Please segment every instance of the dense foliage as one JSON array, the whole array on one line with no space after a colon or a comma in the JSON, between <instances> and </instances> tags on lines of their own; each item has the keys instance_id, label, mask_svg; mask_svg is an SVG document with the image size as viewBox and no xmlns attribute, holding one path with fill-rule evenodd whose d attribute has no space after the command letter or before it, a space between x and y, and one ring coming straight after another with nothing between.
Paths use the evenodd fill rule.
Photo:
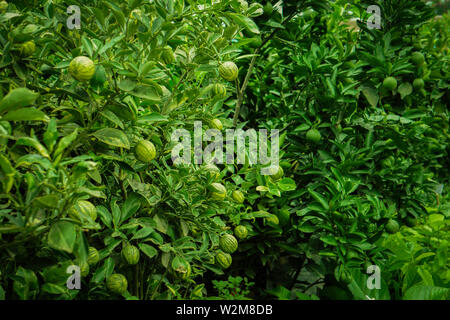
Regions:
<instances>
[{"instance_id":1,"label":"dense foliage","mask_svg":"<svg viewBox=\"0 0 450 320\"><path fill-rule=\"evenodd\" d=\"M257 2L237 0L204 1L178 0L79 0L80 27L68 28L78 10L69 8L75 1L53 0L31 1L0 1L0 299L448 299L450 290L449 251L450 190L449 185L449 64L448 41L450 17L441 6L416 0L352 1L321 0ZM223 132L229 128L280 130L280 167L269 176L260 174L264 164L251 164L246 150L245 163L221 164L178 164L170 156L177 142L172 139L173 130L183 128L193 133L196 121L203 122L202 134L210 127ZM73 264L81 269L81 290L66 286ZM373 16L366 9L375 4L381 9L380 29L367 27ZM368 288L371 265L379 267L381 288Z\"/></svg>"}]
</instances>

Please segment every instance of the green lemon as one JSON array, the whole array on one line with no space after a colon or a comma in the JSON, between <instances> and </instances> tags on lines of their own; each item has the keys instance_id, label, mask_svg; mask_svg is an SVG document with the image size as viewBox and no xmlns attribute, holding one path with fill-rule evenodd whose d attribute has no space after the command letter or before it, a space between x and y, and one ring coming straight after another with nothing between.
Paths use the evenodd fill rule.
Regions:
<instances>
[{"instance_id":1,"label":"green lemon","mask_svg":"<svg viewBox=\"0 0 450 320\"><path fill-rule=\"evenodd\" d=\"M69 73L70 73L72 77L81 82L89 81L94 75L95 71L95 65L93 61L89 58L84 56L78 56L71 61L69 65Z\"/></svg>"},{"instance_id":2,"label":"green lemon","mask_svg":"<svg viewBox=\"0 0 450 320\"><path fill-rule=\"evenodd\" d=\"M424 64L425 60L425 59L424 55L420 52L414 52L411 56L411 60L414 65L418 66L422 66Z\"/></svg>"},{"instance_id":3,"label":"green lemon","mask_svg":"<svg viewBox=\"0 0 450 320\"><path fill-rule=\"evenodd\" d=\"M306 139L311 142L315 143L319 143L321 139L321 135L319 130L313 128L313 129L308 130L308 132L306 134Z\"/></svg>"},{"instance_id":4,"label":"green lemon","mask_svg":"<svg viewBox=\"0 0 450 320\"><path fill-rule=\"evenodd\" d=\"M383 88L390 90L394 90L397 86L397 80L393 77L387 77L383 82Z\"/></svg>"},{"instance_id":5,"label":"green lemon","mask_svg":"<svg viewBox=\"0 0 450 320\"><path fill-rule=\"evenodd\" d=\"M226 61L228 62L225 62L219 66L219 73L221 77L228 81L233 81L237 78L238 74L238 68L235 63L231 61Z\"/></svg>"},{"instance_id":6,"label":"green lemon","mask_svg":"<svg viewBox=\"0 0 450 320\"><path fill-rule=\"evenodd\" d=\"M391 234L394 234L399 231L399 226L398 222L392 219L390 219L387 223L385 227L386 231Z\"/></svg>"},{"instance_id":7,"label":"green lemon","mask_svg":"<svg viewBox=\"0 0 450 320\"><path fill-rule=\"evenodd\" d=\"M425 84L423 79L419 78L418 78L413 81L413 85L414 89L415 89L419 90L424 88Z\"/></svg>"},{"instance_id":8,"label":"green lemon","mask_svg":"<svg viewBox=\"0 0 450 320\"><path fill-rule=\"evenodd\" d=\"M407 226L412 227L418 226L417 225L418 223L417 219L411 216L409 216L406 218L406 222Z\"/></svg>"}]
</instances>

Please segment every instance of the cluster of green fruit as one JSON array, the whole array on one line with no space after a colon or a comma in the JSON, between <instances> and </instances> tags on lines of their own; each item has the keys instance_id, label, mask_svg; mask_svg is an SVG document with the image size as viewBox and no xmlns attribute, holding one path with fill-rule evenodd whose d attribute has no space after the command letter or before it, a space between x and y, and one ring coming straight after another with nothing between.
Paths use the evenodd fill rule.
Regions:
<instances>
[{"instance_id":1,"label":"cluster of green fruit","mask_svg":"<svg viewBox=\"0 0 450 320\"><path fill-rule=\"evenodd\" d=\"M397 87L397 80L395 77L389 76L383 80L382 87L383 88L391 91L396 89ZM411 56L411 62L418 68L422 67L423 66L425 62L425 58L423 54L419 52L414 52ZM422 90L424 88L425 84L424 80L421 78L416 78L413 82L413 88L418 91Z\"/></svg>"}]
</instances>

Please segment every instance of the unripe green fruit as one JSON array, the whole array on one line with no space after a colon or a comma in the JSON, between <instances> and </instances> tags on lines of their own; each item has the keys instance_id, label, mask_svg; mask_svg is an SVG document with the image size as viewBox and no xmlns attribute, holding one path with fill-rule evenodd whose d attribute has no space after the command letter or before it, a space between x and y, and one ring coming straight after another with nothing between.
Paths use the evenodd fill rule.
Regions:
<instances>
[{"instance_id":1,"label":"unripe green fruit","mask_svg":"<svg viewBox=\"0 0 450 320\"><path fill-rule=\"evenodd\" d=\"M238 242L236 238L232 235L230 234L224 234L219 240L219 246L222 251L230 254L236 251L238 247Z\"/></svg>"},{"instance_id":2,"label":"unripe green fruit","mask_svg":"<svg viewBox=\"0 0 450 320\"><path fill-rule=\"evenodd\" d=\"M409 216L406 218L406 222L407 226L412 227L413 227L417 226L418 222L416 218Z\"/></svg>"},{"instance_id":3,"label":"unripe green fruit","mask_svg":"<svg viewBox=\"0 0 450 320\"><path fill-rule=\"evenodd\" d=\"M2 13L6 11L8 7L8 3L5 1L1 1L0 4L0 12L2 12Z\"/></svg>"},{"instance_id":4,"label":"unripe green fruit","mask_svg":"<svg viewBox=\"0 0 450 320\"><path fill-rule=\"evenodd\" d=\"M176 276L181 279L185 280L189 278L191 274L191 267L189 263L185 258L178 256L177 256L173 258L171 265L171 267Z\"/></svg>"},{"instance_id":5,"label":"unripe green fruit","mask_svg":"<svg viewBox=\"0 0 450 320\"><path fill-rule=\"evenodd\" d=\"M413 85L414 89L415 89L419 90L424 88L425 84L423 79L419 78L413 81Z\"/></svg>"},{"instance_id":6,"label":"unripe green fruit","mask_svg":"<svg viewBox=\"0 0 450 320\"><path fill-rule=\"evenodd\" d=\"M80 274L82 277L86 277L89 274L90 268L88 263L81 263L79 267L80 267Z\"/></svg>"},{"instance_id":7,"label":"unripe green fruit","mask_svg":"<svg viewBox=\"0 0 450 320\"><path fill-rule=\"evenodd\" d=\"M239 190L234 190L232 193L232 197L234 201L240 204L242 204L244 202L245 198L243 193Z\"/></svg>"},{"instance_id":8,"label":"unripe green fruit","mask_svg":"<svg viewBox=\"0 0 450 320\"><path fill-rule=\"evenodd\" d=\"M225 98L227 93L226 86L220 83L216 83L218 84L214 84L212 88L212 92L213 96L215 96L221 99Z\"/></svg>"},{"instance_id":9,"label":"unripe green fruit","mask_svg":"<svg viewBox=\"0 0 450 320\"><path fill-rule=\"evenodd\" d=\"M383 82L383 88L390 90L394 90L397 86L397 80L393 77L387 77Z\"/></svg>"},{"instance_id":10,"label":"unripe green fruit","mask_svg":"<svg viewBox=\"0 0 450 320\"><path fill-rule=\"evenodd\" d=\"M121 254L125 261L130 265L135 265L139 262L140 254L139 249L136 247L132 245L126 245L122 250Z\"/></svg>"},{"instance_id":11,"label":"unripe green fruit","mask_svg":"<svg viewBox=\"0 0 450 320\"><path fill-rule=\"evenodd\" d=\"M220 176L220 169L215 165L211 163L210 163L206 165L205 164L204 169L208 172L216 179Z\"/></svg>"},{"instance_id":12,"label":"unripe green fruit","mask_svg":"<svg viewBox=\"0 0 450 320\"><path fill-rule=\"evenodd\" d=\"M216 255L215 259L218 265L223 268L225 269L229 267L232 263L232 258L230 254L220 251L216 254Z\"/></svg>"},{"instance_id":13,"label":"unripe green fruit","mask_svg":"<svg viewBox=\"0 0 450 320\"><path fill-rule=\"evenodd\" d=\"M318 132L318 130L313 128L313 129L308 130L306 134L306 139L311 142L315 143L319 143L321 139L321 135L319 130Z\"/></svg>"},{"instance_id":14,"label":"unripe green fruit","mask_svg":"<svg viewBox=\"0 0 450 320\"><path fill-rule=\"evenodd\" d=\"M32 41L28 41L22 44L21 43L20 52L21 56L26 57L31 56L35 51L36 47L34 41L30 40Z\"/></svg>"},{"instance_id":15,"label":"unripe green fruit","mask_svg":"<svg viewBox=\"0 0 450 320\"><path fill-rule=\"evenodd\" d=\"M270 178L274 181L278 180L282 178L284 174L283 168L280 166L278 166L270 170L273 172L270 176Z\"/></svg>"},{"instance_id":16,"label":"unripe green fruit","mask_svg":"<svg viewBox=\"0 0 450 320\"><path fill-rule=\"evenodd\" d=\"M235 81L238 75L238 68L234 62L228 61L226 62L225 62L219 66L219 73L221 77L228 81Z\"/></svg>"},{"instance_id":17,"label":"unripe green fruit","mask_svg":"<svg viewBox=\"0 0 450 320\"><path fill-rule=\"evenodd\" d=\"M213 129L216 129L220 131L224 128L223 127L222 122L218 119L212 119L210 123L210 127Z\"/></svg>"},{"instance_id":18,"label":"unripe green fruit","mask_svg":"<svg viewBox=\"0 0 450 320\"><path fill-rule=\"evenodd\" d=\"M399 225L397 221L390 219L387 223L385 227L386 231L391 234L394 234L398 232L399 230Z\"/></svg>"},{"instance_id":19,"label":"unripe green fruit","mask_svg":"<svg viewBox=\"0 0 450 320\"><path fill-rule=\"evenodd\" d=\"M89 58L84 56L78 56L71 61L69 65L69 73L70 73L72 77L81 82L88 81L92 78L95 72L95 65L93 61Z\"/></svg>"},{"instance_id":20,"label":"unripe green fruit","mask_svg":"<svg viewBox=\"0 0 450 320\"><path fill-rule=\"evenodd\" d=\"M422 66L424 64L425 60L425 59L424 55L420 52L414 52L411 56L411 61L414 65L418 66Z\"/></svg>"},{"instance_id":21,"label":"unripe green fruit","mask_svg":"<svg viewBox=\"0 0 450 320\"><path fill-rule=\"evenodd\" d=\"M340 281L344 284L350 284L352 280L352 276L350 272L346 270L344 270L340 275Z\"/></svg>"},{"instance_id":22,"label":"unripe green fruit","mask_svg":"<svg viewBox=\"0 0 450 320\"><path fill-rule=\"evenodd\" d=\"M99 255L99 253L96 248L92 247L89 247L87 263L90 265L94 265L97 264L100 258Z\"/></svg>"},{"instance_id":23,"label":"unripe green fruit","mask_svg":"<svg viewBox=\"0 0 450 320\"><path fill-rule=\"evenodd\" d=\"M120 274L113 274L107 278L106 283L107 288L112 292L118 294L122 294L126 292L128 284L127 280L124 275Z\"/></svg>"},{"instance_id":24,"label":"unripe green fruit","mask_svg":"<svg viewBox=\"0 0 450 320\"><path fill-rule=\"evenodd\" d=\"M240 240L241 240L245 239L248 235L248 231L246 227L242 225L240 225L236 227L234 231L235 236Z\"/></svg>"},{"instance_id":25,"label":"unripe green fruit","mask_svg":"<svg viewBox=\"0 0 450 320\"><path fill-rule=\"evenodd\" d=\"M78 220L82 220L83 217L90 217L94 222L97 218L97 210L95 206L90 202L85 200L79 200L69 211L69 216L74 219Z\"/></svg>"},{"instance_id":26,"label":"unripe green fruit","mask_svg":"<svg viewBox=\"0 0 450 320\"><path fill-rule=\"evenodd\" d=\"M214 200L224 200L226 196L226 187L219 183L212 183L210 187L209 188L211 192L211 198Z\"/></svg>"},{"instance_id":27,"label":"unripe green fruit","mask_svg":"<svg viewBox=\"0 0 450 320\"><path fill-rule=\"evenodd\" d=\"M142 140L140 141L139 141L135 148L135 157L140 161L146 163L150 163L156 156L156 149L153 143L147 140Z\"/></svg>"}]
</instances>

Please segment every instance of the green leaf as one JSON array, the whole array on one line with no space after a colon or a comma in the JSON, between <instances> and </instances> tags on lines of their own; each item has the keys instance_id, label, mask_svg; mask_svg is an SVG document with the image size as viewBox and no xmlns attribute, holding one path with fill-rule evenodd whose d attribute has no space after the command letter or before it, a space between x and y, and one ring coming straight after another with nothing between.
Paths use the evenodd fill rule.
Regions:
<instances>
[{"instance_id":1,"label":"green leaf","mask_svg":"<svg viewBox=\"0 0 450 320\"><path fill-rule=\"evenodd\" d=\"M243 15L235 13L226 13L227 16L231 17L231 18L234 22L242 27L246 28L249 31L255 34L259 34L260 32L258 27L255 22L251 19Z\"/></svg>"},{"instance_id":2,"label":"green leaf","mask_svg":"<svg viewBox=\"0 0 450 320\"><path fill-rule=\"evenodd\" d=\"M65 221L60 221L52 226L48 235L48 245L53 248L57 250L65 251L69 253L72 253L75 244L76 236L76 230L75 225L69 222Z\"/></svg>"},{"instance_id":3,"label":"green leaf","mask_svg":"<svg viewBox=\"0 0 450 320\"><path fill-rule=\"evenodd\" d=\"M161 99L159 96L158 92L151 86L138 85L131 92L131 94L135 96L143 99L148 100L154 103L157 103L161 101Z\"/></svg>"},{"instance_id":4,"label":"green leaf","mask_svg":"<svg viewBox=\"0 0 450 320\"><path fill-rule=\"evenodd\" d=\"M324 236L320 237L320 240L324 242L325 243L335 246L337 246L338 243L337 242L334 236L328 235L329 236Z\"/></svg>"},{"instance_id":5,"label":"green leaf","mask_svg":"<svg viewBox=\"0 0 450 320\"><path fill-rule=\"evenodd\" d=\"M430 286L422 285L418 284L408 289L405 293L403 297L404 300L449 300L449 295L450 289L442 287Z\"/></svg>"},{"instance_id":6,"label":"green leaf","mask_svg":"<svg viewBox=\"0 0 450 320\"><path fill-rule=\"evenodd\" d=\"M158 252L157 251L154 247L151 246L146 244L140 243L138 245L141 251L145 254L150 258L152 258L156 256Z\"/></svg>"},{"instance_id":7,"label":"green leaf","mask_svg":"<svg viewBox=\"0 0 450 320\"><path fill-rule=\"evenodd\" d=\"M34 200L39 207L44 208L58 208L59 196L55 194L50 194L48 195L47 195L35 198Z\"/></svg>"},{"instance_id":8,"label":"green leaf","mask_svg":"<svg viewBox=\"0 0 450 320\"><path fill-rule=\"evenodd\" d=\"M113 259L110 257L105 260L105 261L103 265L99 268L98 268L92 277L92 281L95 283L99 283L103 281L113 273L115 264Z\"/></svg>"},{"instance_id":9,"label":"green leaf","mask_svg":"<svg viewBox=\"0 0 450 320\"><path fill-rule=\"evenodd\" d=\"M137 85L137 83L129 79L123 79L125 80L121 80L118 84L119 89L120 89L127 92L131 91L135 89Z\"/></svg>"},{"instance_id":10,"label":"green leaf","mask_svg":"<svg viewBox=\"0 0 450 320\"><path fill-rule=\"evenodd\" d=\"M294 180L290 178L283 178L283 179L278 182L277 181L278 188L282 191L292 191L296 189L296 185Z\"/></svg>"},{"instance_id":11,"label":"green leaf","mask_svg":"<svg viewBox=\"0 0 450 320\"><path fill-rule=\"evenodd\" d=\"M135 233L131 240L147 238L146 237L149 235L153 232L154 232L154 229L150 227L144 227Z\"/></svg>"},{"instance_id":12,"label":"green leaf","mask_svg":"<svg viewBox=\"0 0 450 320\"><path fill-rule=\"evenodd\" d=\"M8 112L5 116L3 116L2 120L11 121L45 121L49 119L47 115L43 112L34 108L30 107L31 108L24 108Z\"/></svg>"},{"instance_id":13,"label":"green leaf","mask_svg":"<svg viewBox=\"0 0 450 320\"><path fill-rule=\"evenodd\" d=\"M141 197L134 193L132 193L128 195L128 196L122 207L121 211L122 211L120 224L127 220L131 217L139 210L141 203Z\"/></svg>"},{"instance_id":14,"label":"green leaf","mask_svg":"<svg viewBox=\"0 0 450 320\"><path fill-rule=\"evenodd\" d=\"M50 151L50 153L53 149L54 145L58 139L57 122L55 118L52 118L48 124L47 129L43 136L43 140L45 144Z\"/></svg>"},{"instance_id":15,"label":"green leaf","mask_svg":"<svg viewBox=\"0 0 450 320\"><path fill-rule=\"evenodd\" d=\"M404 82L398 87L398 91L400 94L402 99L407 96L411 94L413 90L413 89L412 85L408 82Z\"/></svg>"},{"instance_id":16,"label":"green leaf","mask_svg":"<svg viewBox=\"0 0 450 320\"><path fill-rule=\"evenodd\" d=\"M318 193L310 189L308 189L308 191L312 196L315 200L319 202L325 210L329 210L329 207L328 203L324 197Z\"/></svg>"},{"instance_id":17,"label":"green leaf","mask_svg":"<svg viewBox=\"0 0 450 320\"><path fill-rule=\"evenodd\" d=\"M35 273L31 270L26 269L21 266L20 265L14 277L13 288L16 293L20 298L22 300L34 299L36 296L39 288L38 284L38 280Z\"/></svg>"},{"instance_id":18,"label":"green leaf","mask_svg":"<svg viewBox=\"0 0 450 320\"><path fill-rule=\"evenodd\" d=\"M376 107L378 103L379 97L377 92L376 89L369 87L363 87L361 90L369 103L372 107Z\"/></svg>"},{"instance_id":19,"label":"green leaf","mask_svg":"<svg viewBox=\"0 0 450 320\"><path fill-rule=\"evenodd\" d=\"M18 88L13 90L0 101L0 114L4 113L8 111L16 110L34 103L37 98L40 95L26 88Z\"/></svg>"},{"instance_id":20,"label":"green leaf","mask_svg":"<svg viewBox=\"0 0 450 320\"><path fill-rule=\"evenodd\" d=\"M104 128L95 132L93 135L95 137L99 140L107 144L115 147L119 147L127 149L130 149L130 143L126 134L122 131L117 129L109 128Z\"/></svg>"},{"instance_id":21,"label":"green leaf","mask_svg":"<svg viewBox=\"0 0 450 320\"><path fill-rule=\"evenodd\" d=\"M20 145L32 147L38 151L42 156L46 158L50 158L50 157L46 148L40 143L35 139L28 137L21 137L16 141L16 145Z\"/></svg>"},{"instance_id":22,"label":"green leaf","mask_svg":"<svg viewBox=\"0 0 450 320\"><path fill-rule=\"evenodd\" d=\"M168 117L155 112L151 112L153 113L143 115L139 117L138 122L139 123L149 123L160 122L164 122L168 121Z\"/></svg>"},{"instance_id":23,"label":"green leaf","mask_svg":"<svg viewBox=\"0 0 450 320\"><path fill-rule=\"evenodd\" d=\"M78 134L78 132L76 128L73 132L66 136L61 139L60 140L54 153L55 158L56 157L62 153L66 148L72 144L72 143L76 138Z\"/></svg>"}]
</instances>

